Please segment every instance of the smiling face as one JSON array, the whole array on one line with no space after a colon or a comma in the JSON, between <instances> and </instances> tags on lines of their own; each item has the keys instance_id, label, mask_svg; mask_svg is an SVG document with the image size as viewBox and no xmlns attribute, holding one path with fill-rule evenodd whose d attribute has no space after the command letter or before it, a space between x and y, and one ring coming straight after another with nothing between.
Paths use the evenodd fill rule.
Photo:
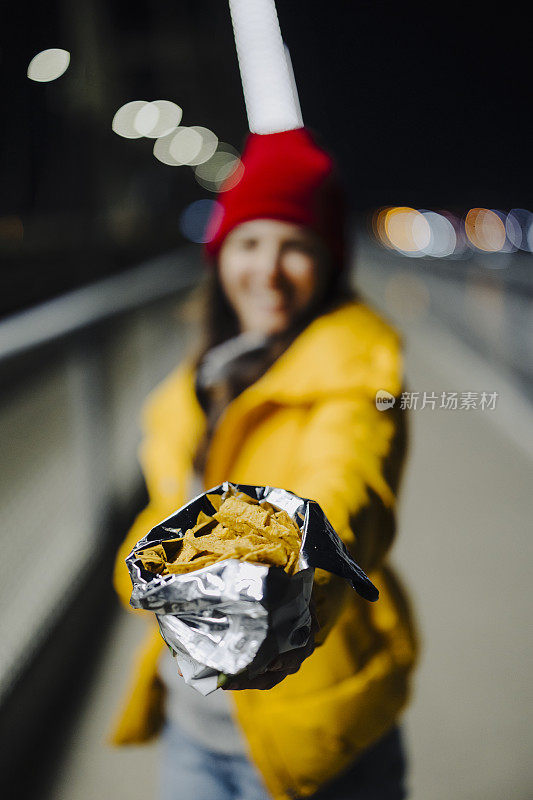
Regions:
<instances>
[{"instance_id":1,"label":"smiling face","mask_svg":"<svg viewBox=\"0 0 533 800\"><path fill-rule=\"evenodd\" d=\"M287 330L321 296L327 279L328 271L323 247L317 237L310 231L295 224L266 219L256 219L241 224L229 233L220 250L218 265L219 278L224 292L239 321L241 332L252 331L270 335Z\"/></svg>"}]
</instances>

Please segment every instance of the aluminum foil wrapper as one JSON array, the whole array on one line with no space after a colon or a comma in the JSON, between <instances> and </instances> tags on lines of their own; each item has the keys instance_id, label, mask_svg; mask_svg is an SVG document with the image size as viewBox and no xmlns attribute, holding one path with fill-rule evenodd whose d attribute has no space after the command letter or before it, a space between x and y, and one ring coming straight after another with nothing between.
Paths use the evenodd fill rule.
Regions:
<instances>
[{"instance_id":1,"label":"aluminum foil wrapper","mask_svg":"<svg viewBox=\"0 0 533 800\"><path fill-rule=\"evenodd\" d=\"M153 611L156 615L162 637L174 653L185 681L205 695L215 690L220 673L233 676L245 669L251 677L263 671L278 655L307 644L311 627L310 603L314 571L318 567L345 578L362 597L372 601L377 599L378 591L351 556L318 504L279 488L224 482L197 497L156 526L136 544L126 560L133 586L130 604L135 608ZM291 577L280 568L230 558L187 574L155 575L144 568L135 553L174 537L194 526L200 510L212 515L213 510L207 494L227 495L242 491L258 501L264 500L286 511L298 525L303 536L297 572Z\"/></svg>"}]
</instances>

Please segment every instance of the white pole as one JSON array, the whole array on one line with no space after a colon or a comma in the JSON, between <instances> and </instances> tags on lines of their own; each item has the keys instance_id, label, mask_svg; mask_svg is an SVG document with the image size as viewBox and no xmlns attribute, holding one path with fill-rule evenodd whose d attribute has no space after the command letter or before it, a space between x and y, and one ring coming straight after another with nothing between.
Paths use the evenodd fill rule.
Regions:
<instances>
[{"instance_id":1,"label":"white pole","mask_svg":"<svg viewBox=\"0 0 533 800\"><path fill-rule=\"evenodd\" d=\"M283 44L274 0L229 0L230 9L250 131L259 134L269 134L299 128L303 126L294 77Z\"/></svg>"},{"instance_id":2,"label":"white pole","mask_svg":"<svg viewBox=\"0 0 533 800\"><path fill-rule=\"evenodd\" d=\"M300 103L291 59L290 52L286 44L284 44L285 55L288 69L295 109L299 122L298 128L304 126Z\"/></svg>"}]
</instances>

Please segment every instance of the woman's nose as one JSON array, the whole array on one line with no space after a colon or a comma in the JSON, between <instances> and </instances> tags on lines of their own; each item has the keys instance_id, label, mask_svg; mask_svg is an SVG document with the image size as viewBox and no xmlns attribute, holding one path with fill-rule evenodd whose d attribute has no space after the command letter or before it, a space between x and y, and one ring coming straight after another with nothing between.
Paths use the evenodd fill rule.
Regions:
<instances>
[{"instance_id":1,"label":"woman's nose","mask_svg":"<svg viewBox=\"0 0 533 800\"><path fill-rule=\"evenodd\" d=\"M282 255L281 248L273 247L264 251L261 260L261 271L267 285L276 285L279 283L282 271Z\"/></svg>"}]
</instances>

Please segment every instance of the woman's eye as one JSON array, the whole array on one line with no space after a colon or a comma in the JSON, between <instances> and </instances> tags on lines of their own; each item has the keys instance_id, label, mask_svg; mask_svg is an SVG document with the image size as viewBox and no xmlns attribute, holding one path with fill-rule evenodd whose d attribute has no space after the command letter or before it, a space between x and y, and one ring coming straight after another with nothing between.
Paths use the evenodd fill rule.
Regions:
<instances>
[{"instance_id":1,"label":"woman's eye","mask_svg":"<svg viewBox=\"0 0 533 800\"><path fill-rule=\"evenodd\" d=\"M297 241L292 241L285 244L284 249L285 253L298 253L308 255L312 255L313 249L311 245L305 242Z\"/></svg>"},{"instance_id":2,"label":"woman's eye","mask_svg":"<svg viewBox=\"0 0 533 800\"><path fill-rule=\"evenodd\" d=\"M253 250L257 245L257 240L252 238L248 239L245 239L241 240L240 245L240 249L245 250Z\"/></svg>"}]
</instances>

